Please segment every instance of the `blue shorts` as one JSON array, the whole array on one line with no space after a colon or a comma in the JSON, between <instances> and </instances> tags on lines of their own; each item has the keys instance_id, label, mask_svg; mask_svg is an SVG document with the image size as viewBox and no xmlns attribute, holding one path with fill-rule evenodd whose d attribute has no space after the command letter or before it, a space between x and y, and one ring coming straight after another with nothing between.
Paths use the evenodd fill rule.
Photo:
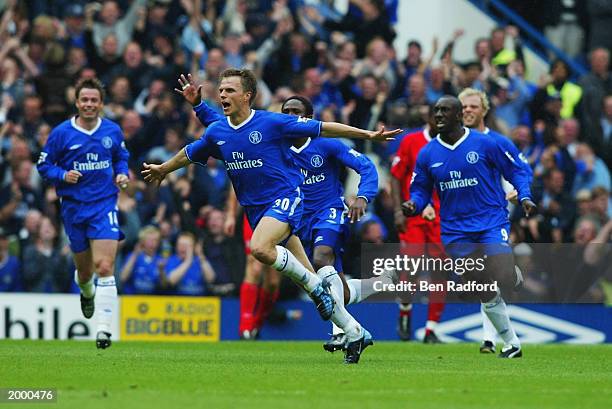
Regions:
<instances>
[{"instance_id":1,"label":"blue shorts","mask_svg":"<svg viewBox=\"0 0 612 409\"><path fill-rule=\"evenodd\" d=\"M70 242L70 247L73 253L79 253L85 251L90 247L89 240L99 240L106 239L119 241L125 238L119 227L118 219L117 196L111 196L98 202L89 203L76 201L64 198L61 202L61 214L65 230Z\"/></svg>"},{"instance_id":2,"label":"blue shorts","mask_svg":"<svg viewBox=\"0 0 612 409\"><path fill-rule=\"evenodd\" d=\"M478 250L487 255L507 254L512 253L512 249L509 243L510 223L504 225L479 232L442 232L441 237L448 255L455 258L464 257Z\"/></svg>"},{"instance_id":3,"label":"blue shorts","mask_svg":"<svg viewBox=\"0 0 612 409\"><path fill-rule=\"evenodd\" d=\"M293 234L297 234L300 230L302 226L303 202L303 194L298 186L295 190L275 199L271 204L248 206L244 207L250 226L254 232L261 219L265 216L271 217L289 225Z\"/></svg>"},{"instance_id":4,"label":"blue shorts","mask_svg":"<svg viewBox=\"0 0 612 409\"><path fill-rule=\"evenodd\" d=\"M349 235L349 229L345 219L345 208L323 208L317 212L305 215L303 219L303 227L299 235L309 259L312 260L314 255L314 249L319 246L330 246L334 251L335 257L334 268L339 272L343 272L342 259L344 252L344 245Z\"/></svg>"}]
</instances>

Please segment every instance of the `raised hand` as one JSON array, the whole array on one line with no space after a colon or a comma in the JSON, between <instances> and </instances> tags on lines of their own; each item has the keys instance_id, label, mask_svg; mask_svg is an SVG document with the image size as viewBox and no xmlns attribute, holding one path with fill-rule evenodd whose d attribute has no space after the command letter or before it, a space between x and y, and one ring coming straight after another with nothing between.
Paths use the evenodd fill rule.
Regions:
<instances>
[{"instance_id":1,"label":"raised hand","mask_svg":"<svg viewBox=\"0 0 612 409\"><path fill-rule=\"evenodd\" d=\"M181 74L178 80L181 89L175 88L173 89L180 94L190 103L195 106L201 102L201 93L202 85L196 86L194 82L191 74L188 74L187 77L183 74Z\"/></svg>"}]
</instances>

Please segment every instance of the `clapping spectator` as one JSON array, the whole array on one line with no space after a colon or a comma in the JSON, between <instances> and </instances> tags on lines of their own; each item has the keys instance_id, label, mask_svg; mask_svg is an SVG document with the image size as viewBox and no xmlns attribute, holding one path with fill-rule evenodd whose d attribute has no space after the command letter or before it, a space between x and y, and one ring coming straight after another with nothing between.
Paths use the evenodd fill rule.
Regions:
<instances>
[{"instance_id":1,"label":"clapping spectator","mask_svg":"<svg viewBox=\"0 0 612 409\"><path fill-rule=\"evenodd\" d=\"M131 253L127 257L126 261L121 270L120 274L120 278L123 294L155 294L159 291L160 279L158 268L163 259L158 254L161 236L159 230L152 226L147 226L140 231L138 242Z\"/></svg>"},{"instance_id":2,"label":"clapping spectator","mask_svg":"<svg viewBox=\"0 0 612 409\"><path fill-rule=\"evenodd\" d=\"M195 237L189 233L181 233L178 237L176 245L176 252L168 258L164 270L160 270L160 278L163 288L167 289L171 294L182 295L202 296L208 293L207 287L215 281L215 272L204 255L201 245L196 246Z\"/></svg>"}]
</instances>

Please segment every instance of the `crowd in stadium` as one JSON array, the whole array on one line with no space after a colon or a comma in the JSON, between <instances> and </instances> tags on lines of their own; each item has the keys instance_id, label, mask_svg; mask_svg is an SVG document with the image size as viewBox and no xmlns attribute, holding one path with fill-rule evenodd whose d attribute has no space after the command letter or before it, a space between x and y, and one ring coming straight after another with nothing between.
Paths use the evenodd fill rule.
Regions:
<instances>
[{"instance_id":1,"label":"crowd in stadium","mask_svg":"<svg viewBox=\"0 0 612 409\"><path fill-rule=\"evenodd\" d=\"M412 40L406 45L406 57L400 61L393 46L398 1L351 0L347 14L340 14L325 1L288 0L262 1L234 0L106 0L102 2L0 0L0 93L0 291L75 292L69 247L60 225L58 199L53 188L44 184L34 166L52 128L74 114L74 84L80 79L97 77L106 85L105 116L121 124L130 158L130 187L119 195L119 223L126 236L118 257L116 274L122 293L173 293L168 273L189 259L206 277L205 295L236 295L245 272L244 247L240 228L233 237L225 234L225 207L230 186L223 163L211 158L206 167L192 166L169 176L160 187L144 183L140 175L143 161L161 164L205 131L190 107L174 89L181 73L192 73L197 83L202 83L204 102L221 112L216 96L218 74L227 67L247 67L256 73L259 88L254 108L277 111L288 96L298 94L312 99L316 119L341 122L373 131L382 123L388 129L416 130L425 124L431 105L445 94L457 95L468 86L486 92L491 103L487 126L511 138L534 170L533 192L539 215L528 220L511 205L513 243L609 243L612 236L611 169L612 163L612 78L610 71L609 33L580 43L575 54L585 54L590 72L578 77L563 60L552 61L549 72L536 83L527 80L520 31L512 26L496 29L473 45L473 55L456 55L453 44L463 40L464 30L458 27L451 38L424 44ZM353 147L375 161L380 177L379 192L366 217L354 225L346 255L345 274L360 276L359 256L361 243L397 242L389 180L389 168L400 140L380 145L359 141ZM140 257L158 259L159 274L137 283L133 279ZM532 280L532 292L545 291L547 277L539 275ZM604 293L596 284L588 299L602 302ZM533 251L529 246L517 246L517 257L529 257ZM346 185L355 187L355 178L347 174Z\"/></svg>"}]
</instances>

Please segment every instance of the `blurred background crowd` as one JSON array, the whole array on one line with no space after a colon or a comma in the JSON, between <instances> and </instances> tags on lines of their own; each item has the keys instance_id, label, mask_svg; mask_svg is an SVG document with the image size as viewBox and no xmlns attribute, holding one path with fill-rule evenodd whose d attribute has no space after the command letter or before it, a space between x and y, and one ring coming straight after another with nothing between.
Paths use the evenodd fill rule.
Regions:
<instances>
[{"instance_id":1,"label":"blurred background crowd","mask_svg":"<svg viewBox=\"0 0 612 409\"><path fill-rule=\"evenodd\" d=\"M201 269L205 284L193 289L193 294L236 295L244 273L244 249L240 228L233 237L224 234L224 208L230 186L223 164L211 159L206 167L192 166L172 175L160 188L145 184L140 177L141 162L163 162L205 131L181 96L173 91L179 74L190 72L203 87L204 101L217 109L217 77L227 67L249 67L259 78L256 108L278 111L284 98L299 93L313 100L316 118L373 130L380 125L414 131L424 126L431 104L444 94L456 95L467 86L487 92L492 106L486 125L510 137L534 168L534 198L539 207L538 216L528 220L511 207L513 243L573 243L579 246L611 242L612 86L610 66L612 3L608 1L505 1L566 53L589 68L580 76L563 60L551 59L549 72L534 82L527 79L522 34L515 26L498 27L475 42L469 55L456 55L454 47L471 27L457 27L451 38L436 38L428 45L413 39L405 44L393 43L399 30L410 30L397 24L399 0L350 0L343 13L335 9L333 0L109 0L98 2L58 0L0 0L0 291L73 292L70 254L58 215L59 202L54 189L41 181L34 164L52 128L75 113L73 86L79 79L97 77L106 85L105 116L121 124L130 155L131 186L119 196L120 224L126 236L117 259L117 276L122 293L173 293L172 272L181 267ZM352 143L374 161L380 173L380 191L366 218L355 226L346 253L345 272L360 277L360 243L396 242L388 168L400 140L388 144ZM547 274L534 274L530 290L546 299ZM592 289L591 300L604 300L600 279ZM345 176L349 192L355 192L356 178L348 172ZM519 258L533 254L530 246L519 246Z\"/></svg>"}]
</instances>

